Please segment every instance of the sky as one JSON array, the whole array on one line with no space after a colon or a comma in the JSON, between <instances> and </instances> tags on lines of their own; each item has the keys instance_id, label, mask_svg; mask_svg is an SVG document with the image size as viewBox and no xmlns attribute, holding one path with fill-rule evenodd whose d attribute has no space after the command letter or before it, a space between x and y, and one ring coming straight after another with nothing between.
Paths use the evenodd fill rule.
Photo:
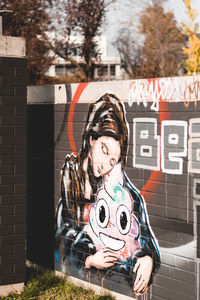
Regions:
<instances>
[{"instance_id":1,"label":"sky","mask_svg":"<svg viewBox=\"0 0 200 300\"><path fill-rule=\"evenodd\" d=\"M129 0L129 4L121 6L118 0L116 4L111 6L109 11L107 15L107 22L106 26L104 26L103 30L103 34L107 35L107 47L108 55L112 56L113 55L118 55L117 51L112 44L114 41L120 28L125 24L126 24L129 19L133 20L133 24L137 27L139 12L142 8L140 0L138 2L139 5L137 6L134 4L131 5ZM186 23L188 22L188 18L185 12L185 8L183 0L166 0L164 6L166 11L170 10L174 12L175 17L178 23L182 21ZM200 0L191 0L191 7L197 9L198 16L196 20L199 24L199 31L200 29ZM125 4L127 0L123 0L122 4ZM134 31L134 25L133 28Z\"/></svg>"}]
</instances>

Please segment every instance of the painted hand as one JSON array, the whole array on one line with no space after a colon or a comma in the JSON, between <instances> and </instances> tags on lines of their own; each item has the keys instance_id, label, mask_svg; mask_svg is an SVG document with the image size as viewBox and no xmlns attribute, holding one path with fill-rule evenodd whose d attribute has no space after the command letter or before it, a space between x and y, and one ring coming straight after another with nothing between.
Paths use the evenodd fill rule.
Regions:
<instances>
[{"instance_id":1,"label":"painted hand","mask_svg":"<svg viewBox=\"0 0 200 300\"><path fill-rule=\"evenodd\" d=\"M135 272L137 273L136 278L134 284L134 292L137 294L135 295L140 295L146 292L148 288L148 282L149 282L152 271L153 265L153 259L149 256L143 256L145 257L138 258L136 264L135 264L133 272Z\"/></svg>"},{"instance_id":2,"label":"painted hand","mask_svg":"<svg viewBox=\"0 0 200 300\"><path fill-rule=\"evenodd\" d=\"M85 262L85 268L89 268L92 266L96 267L98 269L102 269L112 267L118 260L118 256L115 252L111 250L107 247L103 247L103 248L95 253L95 254L88 257L87 258Z\"/></svg>"}]
</instances>

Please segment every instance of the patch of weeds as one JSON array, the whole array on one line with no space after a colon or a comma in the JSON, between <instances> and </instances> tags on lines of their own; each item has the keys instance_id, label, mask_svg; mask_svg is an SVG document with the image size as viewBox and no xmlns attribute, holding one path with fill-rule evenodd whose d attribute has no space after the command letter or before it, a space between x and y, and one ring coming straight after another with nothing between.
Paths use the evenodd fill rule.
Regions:
<instances>
[{"instance_id":1,"label":"patch of weeds","mask_svg":"<svg viewBox=\"0 0 200 300\"><path fill-rule=\"evenodd\" d=\"M92 290L83 288L83 287L74 285L70 282L65 279L58 276L55 276L53 272L44 270L40 268L35 269L31 267L27 269L27 280L26 285L22 293L18 295L12 293L5 297L0 297L0 300L114 300L115 298L110 295L105 295L97 296Z\"/></svg>"}]
</instances>

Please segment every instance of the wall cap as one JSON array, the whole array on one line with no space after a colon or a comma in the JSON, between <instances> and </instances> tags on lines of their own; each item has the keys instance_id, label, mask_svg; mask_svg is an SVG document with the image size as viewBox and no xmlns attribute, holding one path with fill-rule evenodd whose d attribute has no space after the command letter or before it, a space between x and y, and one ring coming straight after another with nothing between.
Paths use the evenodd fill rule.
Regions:
<instances>
[{"instance_id":1,"label":"wall cap","mask_svg":"<svg viewBox=\"0 0 200 300\"><path fill-rule=\"evenodd\" d=\"M0 36L0 56L7 57L17 57L24 58L26 55L26 43L25 38L19 37L4 36Z\"/></svg>"},{"instance_id":2,"label":"wall cap","mask_svg":"<svg viewBox=\"0 0 200 300\"><path fill-rule=\"evenodd\" d=\"M73 99L78 97L78 103L90 103L100 98L104 93L108 92L113 93L119 97L124 102L128 102L130 107L135 101L138 105L142 104L146 107L147 103L150 101L152 110L159 111L159 102L184 102L191 101L196 102L200 100L200 75L196 75L194 76L170 77L166 78L123 80L82 83L48 85L44 86L28 86L28 104L63 104L70 103ZM79 95L77 97L77 90Z\"/></svg>"}]
</instances>

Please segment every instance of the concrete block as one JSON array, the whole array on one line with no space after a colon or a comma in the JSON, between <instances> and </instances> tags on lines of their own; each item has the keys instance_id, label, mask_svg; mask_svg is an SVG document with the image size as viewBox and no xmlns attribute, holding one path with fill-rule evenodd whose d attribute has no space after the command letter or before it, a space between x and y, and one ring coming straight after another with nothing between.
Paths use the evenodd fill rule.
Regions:
<instances>
[{"instance_id":1,"label":"concrete block","mask_svg":"<svg viewBox=\"0 0 200 300\"><path fill-rule=\"evenodd\" d=\"M48 85L46 86L34 86L28 87L27 92L27 103L30 104L47 104L54 103L54 87L53 85L49 86Z\"/></svg>"},{"instance_id":2,"label":"concrete block","mask_svg":"<svg viewBox=\"0 0 200 300\"><path fill-rule=\"evenodd\" d=\"M1 36L0 41L0 56L9 57L25 57L26 55L26 50L25 39L21 37L15 37L5 36Z\"/></svg>"}]
</instances>

